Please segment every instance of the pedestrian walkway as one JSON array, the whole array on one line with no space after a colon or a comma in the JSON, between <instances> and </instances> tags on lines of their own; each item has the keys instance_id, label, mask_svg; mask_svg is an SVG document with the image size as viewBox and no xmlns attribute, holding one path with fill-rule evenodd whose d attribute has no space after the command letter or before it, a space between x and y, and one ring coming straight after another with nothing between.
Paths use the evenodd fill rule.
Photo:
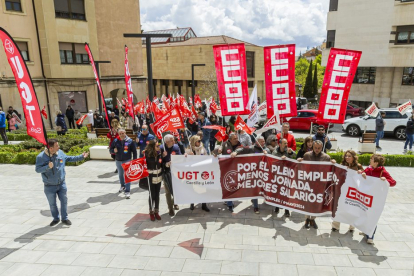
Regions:
<instances>
[{"instance_id":1,"label":"pedestrian walkway","mask_svg":"<svg viewBox=\"0 0 414 276\"><path fill-rule=\"evenodd\" d=\"M375 246L368 245L357 232L349 233L343 224L339 233L331 233L330 217L318 218L319 229L304 230L304 216L295 213L289 218L282 217L283 212L275 216L271 207L261 203L261 214L254 214L250 201L239 202L235 209L235 214L231 214L222 203L212 204L210 213L203 212L199 204L194 211L189 211L189 206L181 206L175 217L169 217L164 195L160 195L162 220L158 222L149 222L147 193L133 184L130 201L118 194L118 182L114 162L104 161L90 161L78 167L66 167L69 204L69 217L73 224L70 228L59 223L56 227L47 226L52 220L40 176L34 172L34 166L24 165L0 165L0 275L72 275L221 275L388 275L412 275L414 260L414 192L411 178L414 168L387 168L397 181L397 186L391 189L375 237Z\"/></svg>"}]
</instances>

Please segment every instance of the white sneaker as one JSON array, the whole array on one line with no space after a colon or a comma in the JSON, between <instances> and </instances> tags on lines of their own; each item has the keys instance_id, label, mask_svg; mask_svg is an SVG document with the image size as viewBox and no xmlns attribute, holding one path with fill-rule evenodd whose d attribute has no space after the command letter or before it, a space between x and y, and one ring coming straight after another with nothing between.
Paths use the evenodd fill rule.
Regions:
<instances>
[{"instance_id":1,"label":"white sneaker","mask_svg":"<svg viewBox=\"0 0 414 276\"><path fill-rule=\"evenodd\" d=\"M405 149L404 148L403 153L407 153L407 149Z\"/></svg>"},{"instance_id":2,"label":"white sneaker","mask_svg":"<svg viewBox=\"0 0 414 276\"><path fill-rule=\"evenodd\" d=\"M374 244L374 243L373 239L367 239L367 243L370 244Z\"/></svg>"},{"instance_id":3,"label":"white sneaker","mask_svg":"<svg viewBox=\"0 0 414 276\"><path fill-rule=\"evenodd\" d=\"M130 194L131 193L127 192L125 194L126 199L130 199Z\"/></svg>"},{"instance_id":4,"label":"white sneaker","mask_svg":"<svg viewBox=\"0 0 414 276\"><path fill-rule=\"evenodd\" d=\"M123 187L122 186L119 190L119 194L120 193L124 192L125 188Z\"/></svg>"}]
</instances>

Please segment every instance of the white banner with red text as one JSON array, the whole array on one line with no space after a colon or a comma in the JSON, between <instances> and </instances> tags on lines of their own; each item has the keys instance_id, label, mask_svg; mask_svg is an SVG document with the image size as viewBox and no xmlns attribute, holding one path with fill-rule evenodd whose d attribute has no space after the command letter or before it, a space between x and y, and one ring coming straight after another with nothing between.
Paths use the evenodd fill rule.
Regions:
<instances>
[{"instance_id":1,"label":"white banner with red text","mask_svg":"<svg viewBox=\"0 0 414 276\"><path fill-rule=\"evenodd\" d=\"M388 183L377 178L368 177L364 179L353 170L349 170L343 166L326 162L316 162L289 160L284 160L270 155L258 154L250 154L232 158L228 157L196 156L172 156L171 171L175 204L203 203L250 199L254 198L263 199L268 204L304 214L318 216L329 214L337 221L353 225L365 233L371 235L374 230L383 210L388 190Z\"/></svg>"}]
</instances>

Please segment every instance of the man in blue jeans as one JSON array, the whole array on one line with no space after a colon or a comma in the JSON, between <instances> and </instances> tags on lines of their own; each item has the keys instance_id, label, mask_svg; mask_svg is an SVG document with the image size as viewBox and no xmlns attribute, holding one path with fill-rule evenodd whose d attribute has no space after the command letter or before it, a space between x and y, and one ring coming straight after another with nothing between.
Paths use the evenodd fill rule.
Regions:
<instances>
[{"instance_id":1,"label":"man in blue jeans","mask_svg":"<svg viewBox=\"0 0 414 276\"><path fill-rule=\"evenodd\" d=\"M119 193L124 192L126 199L130 199L130 183L125 183L124 175L124 171L122 165L123 164L131 161L131 154L133 159L137 159L137 151L135 142L130 138L126 134L125 128L118 129L119 139L114 139L109 149L115 153L116 166L118 171L119 178L121 185L120 190L119 188Z\"/></svg>"},{"instance_id":2,"label":"man in blue jeans","mask_svg":"<svg viewBox=\"0 0 414 276\"><path fill-rule=\"evenodd\" d=\"M65 166L66 162L75 162L80 161L87 157L89 153L85 152L77 156L67 156L64 152L59 149L59 142L55 139L48 139L48 150L47 148L36 157L36 161L35 170L37 173L41 173L44 184L44 192L49 203L53 221L49 224L52 226L58 224L61 219L63 224L70 226L73 223L68 219L67 206L67 189L65 179ZM56 196L58 197L61 203L61 217L59 215L59 211L56 202Z\"/></svg>"},{"instance_id":3,"label":"man in blue jeans","mask_svg":"<svg viewBox=\"0 0 414 276\"><path fill-rule=\"evenodd\" d=\"M377 149L381 149L381 147L379 145L379 140L383 138L384 136L384 127L386 124L386 122L382 119L385 117L386 113L382 111L381 111L380 115L376 118L376 135L377 133L376 140L376 147Z\"/></svg>"}]
</instances>

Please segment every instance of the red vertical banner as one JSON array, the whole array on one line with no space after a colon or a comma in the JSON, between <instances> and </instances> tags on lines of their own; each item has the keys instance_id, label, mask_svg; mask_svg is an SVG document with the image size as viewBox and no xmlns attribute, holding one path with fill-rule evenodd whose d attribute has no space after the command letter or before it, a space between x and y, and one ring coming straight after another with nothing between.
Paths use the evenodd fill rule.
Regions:
<instances>
[{"instance_id":1,"label":"red vertical banner","mask_svg":"<svg viewBox=\"0 0 414 276\"><path fill-rule=\"evenodd\" d=\"M249 99L246 64L245 49L244 44L232 44L230 45L217 45L213 46L218 87L222 116L243 115L248 115L250 112L247 106Z\"/></svg>"},{"instance_id":2,"label":"red vertical banner","mask_svg":"<svg viewBox=\"0 0 414 276\"><path fill-rule=\"evenodd\" d=\"M345 119L349 94L360 59L362 52L358 51L331 48L325 72L318 113L318 120L322 122L326 122L338 124L342 124Z\"/></svg>"},{"instance_id":3,"label":"red vertical banner","mask_svg":"<svg viewBox=\"0 0 414 276\"><path fill-rule=\"evenodd\" d=\"M111 128L106 107L105 98L103 94L101 85L98 74L97 73L96 66L88 43L85 43L85 50L87 51L91 65L92 65L94 76L96 80L99 90L102 101L103 107L104 107L105 115L108 125L109 128ZM120 106L119 108L121 108Z\"/></svg>"},{"instance_id":4,"label":"red vertical banner","mask_svg":"<svg viewBox=\"0 0 414 276\"><path fill-rule=\"evenodd\" d=\"M21 99L22 105L26 120L27 134L46 146L47 134L41 116L41 112L30 74L20 51L12 38L4 29L0 27L0 38L3 44L6 56L13 73Z\"/></svg>"},{"instance_id":5,"label":"red vertical banner","mask_svg":"<svg viewBox=\"0 0 414 276\"><path fill-rule=\"evenodd\" d=\"M133 107L134 106L133 99L133 93L132 89L131 76L129 71L128 54L128 48L125 44L125 77L126 87L128 99L128 111L131 117L134 118L134 114Z\"/></svg>"},{"instance_id":6,"label":"red vertical banner","mask_svg":"<svg viewBox=\"0 0 414 276\"><path fill-rule=\"evenodd\" d=\"M267 107L267 118L271 118L274 114L275 109L279 110L280 117L295 117L297 114L296 100L295 85L295 44L289 44L287 45L269 46L264 48L264 58L265 80Z\"/></svg>"}]
</instances>

